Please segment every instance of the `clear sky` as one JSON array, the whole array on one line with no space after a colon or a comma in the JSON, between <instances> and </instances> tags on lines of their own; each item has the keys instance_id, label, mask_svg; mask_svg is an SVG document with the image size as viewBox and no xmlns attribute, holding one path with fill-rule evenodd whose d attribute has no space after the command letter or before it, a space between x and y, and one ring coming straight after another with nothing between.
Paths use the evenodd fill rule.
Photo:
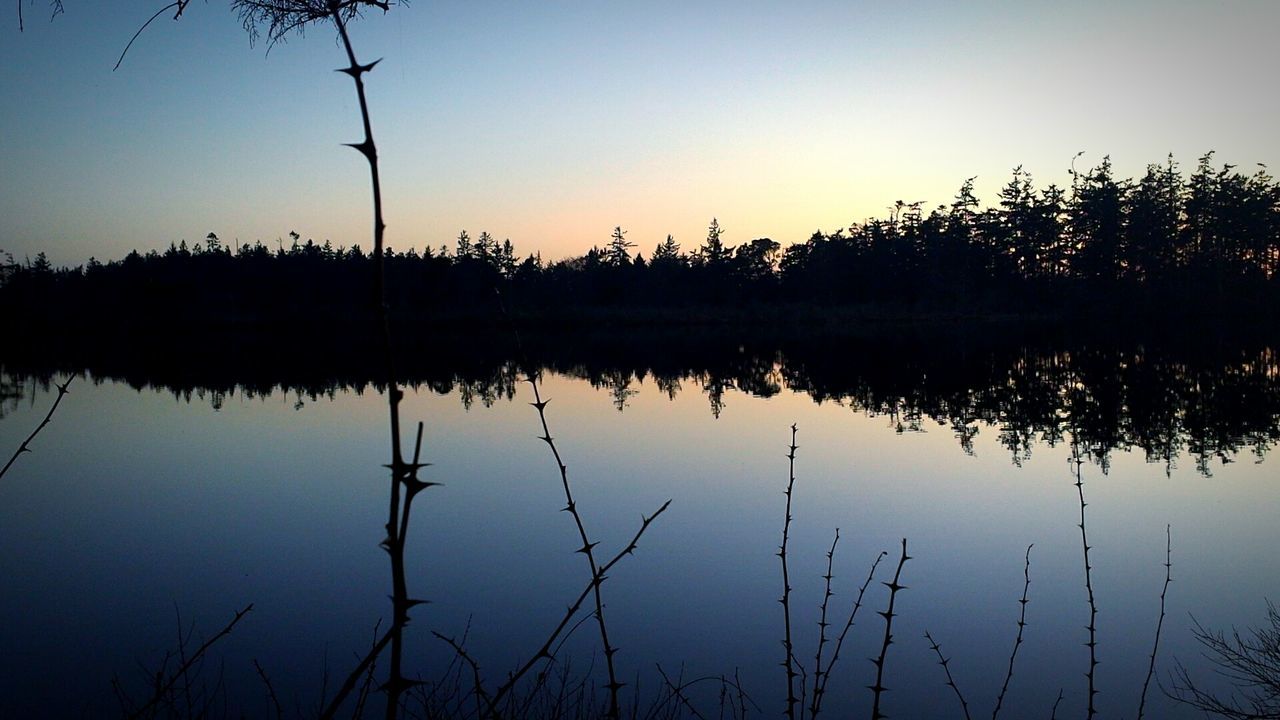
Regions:
<instances>
[{"instance_id":1,"label":"clear sky","mask_svg":"<svg viewBox=\"0 0 1280 720\"><path fill-rule=\"evenodd\" d=\"M1170 153L1188 170L1207 149L1251 171L1257 161L1280 167L1279 2L901 2L848 0L779 2L438 2L418 0L352 27L361 59L386 58L368 80L384 175L389 244L398 249L449 244L461 229L511 239L520 253L540 252L548 259L583 253L620 225L646 255L668 233L693 250L717 216L730 246L764 235L786 244L884 213L895 200L947 203L965 178L976 175L980 200L990 202L1015 165L1025 165L1038 182L1066 184L1071 156L1086 150L1077 167L1087 167L1110 153L1121 176L1135 176ZM361 157L339 143L359 140L359 117L349 79L330 71L344 61L328 27L272 48L252 47L227 2L192 3L182 20L159 19L136 43L119 72L111 68L135 29L164 2L66 0L66 13L49 22L46 0L28 0L23 34L13 4L0 15L0 245L20 259L44 249L57 264L112 258L215 232L226 241L273 243L289 233L370 247L367 174Z\"/></svg>"}]
</instances>

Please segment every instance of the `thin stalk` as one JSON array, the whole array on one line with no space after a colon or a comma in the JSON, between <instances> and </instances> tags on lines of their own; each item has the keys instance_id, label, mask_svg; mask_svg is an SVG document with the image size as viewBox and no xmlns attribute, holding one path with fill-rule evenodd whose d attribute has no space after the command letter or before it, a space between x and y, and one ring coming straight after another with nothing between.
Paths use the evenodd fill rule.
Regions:
<instances>
[{"instance_id":1,"label":"thin stalk","mask_svg":"<svg viewBox=\"0 0 1280 720\"><path fill-rule=\"evenodd\" d=\"M64 396L69 393L68 388L75 376L71 375L62 384L56 384L57 394L49 410L43 419L24 441L20 445L0 471L0 479L4 476L23 453L31 452L29 445L39 433L49 424Z\"/></svg>"},{"instance_id":2,"label":"thin stalk","mask_svg":"<svg viewBox=\"0 0 1280 720\"><path fill-rule=\"evenodd\" d=\"M723 683L723 678L711 677L700 678L686 683L683 679L683 668L675 683L672 681L659 664L656 667L663 681L674 697L682 705L698 720L707 720L692 703L685 694L683 690L695 684L707 680L719 680Z\"/></svg>"},{"instance_id":3,"label":"thin stalk","mask_svg":"<svg viewBox=\"0 0 1280 720\"><path fill-rule=\"evenodd\" d=\"M824 593L822 602L820 606L819 631L819 638L815 658L812 693L809 708L811 720L818 714L823 684L823 653L825 646L828 642L827 631L829 624L827 620L829 602L833 594L831 587L831 582L833 578L833 570L834 554L840 538L838 527L835 531L832 544L827 554L827 567L824 576Z\"/></svg>"},{"instance_id":4,"label":"thin stalk","mask_svg":"<svg viewBox=\"0 0 1280 720\"><path fill-rule=\"evenodd\" d=\"M885 619L885 631L882 645L878 658L872 660L877 669L875 684L869 687L873 692L872 720L879 720L888 717L880 712L883 693L888 689L883 685L885 663L889 646L893 643L892 628L896 598L898 592L907 588L899 583L901 572L905 562L911 558L907 553L907 540L903 537L901 555L893 580L885 584L890 590L887 610L878 613Z\"/></svg>"},{"instance_id":5,"label":"thin stalk","mask_svg":"<svg viewBox=\"0 0 1280 720\"><path fill-rule=\"evenodd\" d=\"M176 20L181 17L190 1L191 0L178 0L163 7L150 17L135 33L126 45L113 68L113 71L118 70L132 45L147 27L164 13L171 9L177 9L172 19ZM18 5L21 9L21 0Z\"/></svg>"},{"instance_id":6,"label":"thin stalk","mask_svg":"<svg viewBox=\"0 0 1280 720\"><path fill-rule=\"evenodd\" d=\"M492 707L492 703L482 684L482 676L479 664L466 650L464 646L453 638L445 636L438 632L432 631L432 635L449 645L460 658L468 665L472 672L473 688L477 704L477 718L481 718L485 707Z\"/></svg>"},{"instance_id":7,"label":"thin stalk","mask_svg":"<svg viewBox=\"0 0 1280 720\"><path fill-rule=\"evenodd\" d=\"M610 569L625 556L633 553L639 539L651 523L670 506L670 498L651 516L642 518L642 526L625 548L607 563L599 566L594 550L598 543L591 542L573 495L567 472L567 468L551 433L545 411L549 401L542 398L535 371L530 369L528 379L534 393L534 400L531 404L537 411L543 434L538 437L549 446L561 479L566 505L562 510L571 513L582 545L577 551L586 556L591 574L589 585L570 607L541 648L496 692L490 709L496 709L498 703L538 661L552 656L551 648L589 594L593 596L595 605L595 617L603 645L609 679L609 700L608 717L616 719L621 713L618 695L624 684L617 680L614 658L618 648L614 647L608 637L601 587ZM532 366L525 352L518 328L508 312L499 289L494 288L500 312L509 323L519 352L527 368Z\"/></svg>"},{"instance_id":8,"label":"thin stalk","mask_svg":"<svg viewBox=\"0 0 1280 720\"><path fill-rule=\"evenodd\" d=\"M796 683L797 673L793 647L790 601L791 587L789 580L788 557L789 530L792 519L792 499L795 480L795 467L797 427L794 423L791 427L791 441L787 457L789 461L789 473L788 484L785 492L786 500L782 540L778 554L781 561L783 588L783 594L779 601L783 607L784 625L784 637L783 642L785 654L783 665L785 671L787 684L786 713L789 720L795 720L795 711L798 700L796 693Z\"/></svg>"},{"instance_id":9,"label":"thin stalk","mask_svg":"<svg viewBox=\"0 0 1280 720\"><path fill-rule=\"evenodd\" d=\"M620 716L619 691L625 684L618 681L614 659L617 649L610 643L604 612L604 606L601 587L606 578L595 556L594 549L598 543L590 540L582 517L578 510L567 474L567 469L551 434L545 412L548 401L542 400L537 382L531 374L529 381L533 389L535 400L532 404L538 413L543 432L540 437L550 448L559 472L567 505L562 510L569 513L573 519L582 545L575 551L585 556L591 574L597 624L603 648L608 676L609 704L606 717L616 720Z\"/></svg>"},{"instance_id":10,"label":"thin stalk","mask_svg":"<svg viewBox=\"0 0 1280 720\"><path fill-rule=\"evenodd\" d=\"M525 675L540 661L552 657L551 649L589 596L598 588L598 580L593 577L562 616L558 623L541 646L528 661L508 677L507 681L494 693L490 708L490 715L496 717L496 709L505 696L511 692L519 680ZM671 500L667 500L658 510L648 517L642 517L642 524L626 547L600 567L600 574L606 574L626 556L634 554L640 539L655 519L659 516L670 506Z\"/></svg>"},{"instance_id":11,"label":"thin stalk","mask_svg":"<svg viewBox=\"0 0 1280 720\"><path fill-rule=\"evenodd\" d=\"M256 658L253 658L253 665L265 687L271 705L274 709L277 720L283 720L283 710L271 681L265 670L260 664Z\"/></svg>"},{"instance_id":12,"label":"thin stalk","mask_svg":"<svg viewBox=\"0 0 1280 720\"><path fill-rule=\"evenodd\" d=\"M870 584L881 561L887 556L887 552L881 551L873 563L864 582L860 588L845 625L835 642L832 654L823 672L820 685L816 688L811 717L815 717L820 712L822 700L825 696L827 686L845 639L855 622L858 611L862 606L862 601L866 591Z\"/></svg>"},{"instance_id":13,"label":"thin stalk","mask_svg":"<svg viewBox=\"0 0 1280 720\"><path fill-rule=\"evenodd\" d=\"M739 670L735 667L735 681L734 685L737 690L738 700L738 706L741 712L739 720L746 720L747 715L746 702L747 698L740 679ZM752 705L756 704L752 700ZM757 704L757 709L760 709Z\"/></svg>"},{"instance_id":14,"label":"thin stalk","mask_svg":"<svg viewBox=\"0 0 1280 720\"><path fill-rule=\"evenodd\" d=\"M1096 625L1097 607L1091 581L1091 566L1089 558L1090 547L1087 540L1085 517L1085 509L1087 505L1084 499L1081 469L1083 462L1078 456L1071 459L1075 464L1076 485L1079 494L1080 516L1079 528L1081 532L1085 574L1085 582L1090 610L1090 617L1088 627L1089 639L1086 645L1089 649L1090 661L1086 675L1088 686L1088 701L1087 718L1091 720L1097 713L1094 699L1098 693L1095 686L1096 668L1099 663L1096 656Z\"/></svg>"},{"instance_id":15,"label":"thin stalk","mask_svg":"<svg viewBox=\"0 0 1280 720\"><path fill-rule=\"evenodd\" d=\"M1023 634L1026 623L1026 608L1028 601L1028 593L1030 581L1029 576L1029 558L1033 543L1026 550L1024 566L1024 588L1020 602L1020 616L1017 624L1018 630L1010 656L1006 675L993 711L992 720L996 720L1001 709L1013 674L1016 657L1023 640Z\"/></svg>"},{"instance_id":16,"label":"thin stalk","mask_svg":"<svg viewBox=\"0 0 1280 720\"><path fill-rule=\"evenodd\" d=\"M967 702L958 687L949 669L950 658L945 658L941 651L940 644L938 644L926 629L925 637L930 644L931 648L936 654L943 669L947 680L946 684L953 690L962 706L963 713L966 720L970 720L970 715Z\"/></svg>"},{"instance_id":17,"label":"thin stalk","mask_svg":"<svg viewBox=\"0 0 1280 720\"><path fill-rule=\"evenodd\" d=\"M350 65L339 70L353 79L358 99L364 137L361 142L349 144L366 158L369 165L372 193L374 256L374 283L373 300L381 335L391 440L391 482L385 540L382 545L388 552L391 568L393 617L388 633L390 644L389 677L383 687L387 694L386 719L396 718L402 693L413 684L402 674L403 630L409 621L409 609L423 601L410 598L407 587L404 557L410 506L413 498L420 491L435 484L418 481L422 432L420 423L413 462L405 463L403 455L399 406L404 394L397 385L385 277L384 235L385 230L378 156L363 77L380 62L358 63L342 13L344 3L330 0L328 10Z\"/></svg>"},{"instance_id":18,"label":"thin stalk","mask_svg":"<svg viewBox=\"0 0 1280 720\"><path fill-rule=\"evenodd\" d=\"M348 676L334 697L325 707L320 716L324 720L330 720L335 717L338 710L347 697L356 687L357 683L367 670L373 667L377 658L385 649L394 635L389 628L374 644Z\"/></svg>"},{"instance_id":19,"label":"thin stalk","mask_svg":"<svg viewBox=\"0 0 1280 720\"><path fill-rule=\"evenodd\" d=\"M166 677L162 676L157 677L156 687L152 697L147 703L136 711L130 714L130 718L138 718L148 714L168 693L172 691L180 679L184 679L194 664L203 660L206 652L216 643L224 637L230 634L238 623L253 609L253 605L249 604L241 610L236 611L232 620L217 633L204 642L193 654L185 658L177 670Z\"/></svg>"},{"instance_id":20,"label":"thin stalk","mask_svg":"<svg viewBox=\"0 0 1280 720\"><path fill-rule=\"evenodd\" d=\"M1166 525L1166 560L1165 564L1166 574L1160 597L1160 611L1147 674L1143 686L1137 713L1137 719L1141 720L1144 716L1146 697L1151 679L1153 675L1165 612L1167 590L1171 580L1171 525Z\"/></svg>"}]
</instances>

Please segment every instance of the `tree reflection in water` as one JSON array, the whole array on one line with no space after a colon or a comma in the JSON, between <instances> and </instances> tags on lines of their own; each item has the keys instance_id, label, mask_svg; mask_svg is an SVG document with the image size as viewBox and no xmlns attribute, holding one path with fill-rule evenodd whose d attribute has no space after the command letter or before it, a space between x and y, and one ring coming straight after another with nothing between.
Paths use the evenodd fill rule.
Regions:
<instances>
[{"instance_id":1,"label":"tree reflection in water","mask_svg":"<svg viewBox=\"0 0 1280 720\"><path fill-rule=\"evenodd\" d=\"M1038 445L1055 446L1068 440L1105 470L1113 453L1137 450L1170 473L1184 455L1207 477L1216 463L1232 463L1244 455L1260 462L1280 438L1280 360L1271 345L1258 343L1216 348L1099 343L1064 344L963 340L953 337L816 336L749 339L725 335L655 337L644 334L526 337L527 369L506 344L464 337L435 345L444 349L401 369L401 381L414 390L445 394L457 391L465 407L511 401L527 372L551 372L588 381L623 413L640 386L651 381L670 399L683 392L703 392L715 417L730 410L730 390L765 398L787 391L806 394L817 403L835 403L867 415L887 418L896 433L918 432L934 425L948 428L964 451L972 454L975 438L994 431L1016 465L1028 459ZM217 408L229 393L255 397L283 391L301 404L344 391L382 387L368 363L340 351L282 356L279 348L192 357L82 355L70 364L49 365L32 358L0 365L0 414L37 390L48 390L53 371L84 370L90 378L165 389L181 399L207 401Z\"/></svg>"}]
</instances>

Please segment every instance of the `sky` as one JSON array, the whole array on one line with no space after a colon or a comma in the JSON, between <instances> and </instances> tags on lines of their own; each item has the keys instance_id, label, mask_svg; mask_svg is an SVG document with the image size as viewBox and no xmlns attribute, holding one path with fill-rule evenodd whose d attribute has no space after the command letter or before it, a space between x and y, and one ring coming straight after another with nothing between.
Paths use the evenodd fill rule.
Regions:
<instances>
[{"instance_id":1,"label":"sky","mask_svg":"<svg viewBox=\"0 0 1280 720\"><path fill-rule=\"evenodd\" d=\"M412 2L353 24L353 41L362 60L385 59L366 79L382 165L388 243L397 250L452 244L460 230L512 239L518 253L558 260L606 243L617 225L646 257L669 232L688 251L702 243L711 218L717 218L729 246L766 236L786 244L886 213L895 200L946 204L969 176L985 205L1021 164L1038 183L1067 185L1073 155L1080 170L1110 155L1120 177L1135 177L1170 154L1188 171L1205 152L1252 173L1257 162L1280 168L1280 100L1274 77L1280 62L1280 3L1272 1L897 2L856 0L621 2ZM58 265L110 259L216 233L226 242L274 244L292 232L337 245L371 245L368 173L362 157L340 144L361 139L358 106L331 28L322 25L276 46L252 45L227 1L194 2L178 22L163 16L139 37L119 70L111 70L131 36L164 0L65 0L66 12L50 21L47 0L26 0L22 33L13 3L0 16L0 247L20 261L42 251Z\"/></svg>"}]
</instances>

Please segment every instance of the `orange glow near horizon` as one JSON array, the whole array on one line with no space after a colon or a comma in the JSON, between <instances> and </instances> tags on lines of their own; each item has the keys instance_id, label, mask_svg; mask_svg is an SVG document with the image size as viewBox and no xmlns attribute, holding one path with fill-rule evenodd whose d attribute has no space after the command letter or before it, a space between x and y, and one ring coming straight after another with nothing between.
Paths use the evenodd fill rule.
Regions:
<instances>
[{"instance_id":1,"label":"orange glow near horizon","mask_svg":"<svg viewBox=\"0 0 1280 720\"><path fill-rule=\"evenodd\" d=\"M720 219L728 246L767 236L785 245L885 214L894 201L946 204L970 176L980 201L989 205L1015 165L1031 171L1038 187L1067 184L1070 160L1081 149L1089 166L1111 153L1118 177L1134 177L1172 153L1185 170L1212 148L1220 163L1280 165L1280 97L1253 89L1270 87L1280 50L1268 34L1280 19L1280 4L1233 4L1230 12L1193 2L1011 6L1005 3L931 3L908 7L822 1L794 7L713 2L696 5L477 8L446 3L403 8L352 26L359 52L386 59L368 79L392 248L450 246L461 229L511 240L521 255L539 253L548 260L580 255L621 225L643 253L671 234L688 251L701 244L711 217ZM243 29L232 14L192 11L170 27L149 29L121 72L107 72L136 25L108 8L85 5L0 44L0 130L6 183L0 197L0 247L20 258L45 251L56 264L74 264L200 240L211 230L229 242L273 244L291 232L341 245L370 245L369 184L361 158L339 145L358 136L359 120L349 85L329 71L340 59L333 43L309 37L276 47L268 58L245 48Z\"/></svg>"}]
</instances>

